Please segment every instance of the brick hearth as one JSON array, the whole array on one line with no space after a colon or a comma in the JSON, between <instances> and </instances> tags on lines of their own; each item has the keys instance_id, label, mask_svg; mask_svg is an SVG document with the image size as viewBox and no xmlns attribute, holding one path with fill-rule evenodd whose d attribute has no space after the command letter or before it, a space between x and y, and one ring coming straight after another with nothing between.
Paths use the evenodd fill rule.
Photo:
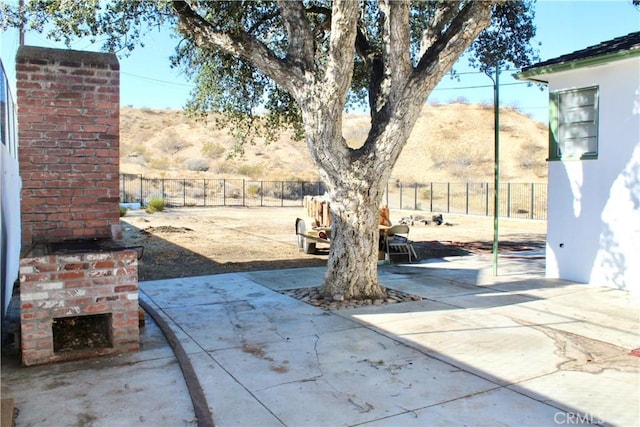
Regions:
<instances>
[{"instance_id":1,"label":"brick hearth","mask_svg":"<svg viewBox=\"0 0 640 427\"><path fill-rule=\"evenodd\" d=\"M115 354L139 350L138 306L137 251L129 250L60 255L27 256L20 261L20 294L22 349L22 363L26 366L101 355ZM111 348L88 348L81 350L54 352L53 337L53 323L55 319L98 314L108 314L111 322L109 329Z\"/></svg>"}]
</instances>

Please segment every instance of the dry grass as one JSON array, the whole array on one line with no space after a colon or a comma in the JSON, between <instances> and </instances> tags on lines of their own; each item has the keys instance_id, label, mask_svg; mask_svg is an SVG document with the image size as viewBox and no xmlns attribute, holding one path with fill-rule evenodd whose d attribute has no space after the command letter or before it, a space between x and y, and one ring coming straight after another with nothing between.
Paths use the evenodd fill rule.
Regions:
<instances>
[{"instance_id":1,"label":"dry grass","mask_svg":"<svg viewBox=\"0 0 640 427\"><path fill-rule=\"evenodd\" d=\"M301 207L261 207L257 208L233 207L199 208L194 207L187 209L168 208L161 212L149 214L142 210L132 210L121 220L124 236L123 244L127 246L144 246L145 250L139 268L139 281L234 272L319 266L326 265L328 245L318 245L319 253L310 256L298 249L295 233L295 219L304 213ZM490 253L493 239L493 218L452 214L445 217L452 226L415 224L409 235L423 261L430 258L464 253L468 251ZM501 251L511 248L544 247L546 222L503 218L500 223L500 243ZM391 209L390 220L395 223L411 212Z\"/></svg>"},{"instance_id":2,"label":"dry grass","mask_svg":"<svg viewBox=\"0 0 640 427\"><path fill-rule=\"evenodd\" d=\"M120 170L124 173L134 173L152 177L180 177L241 178L271 180L298 180L317 181L318 177L304 141L295 142L284 132L278 142L267 146L263 143L247 146L243 158L228 159L227 155L233 144L232 138L212 125L188 119L179 111L122 108L121 113L121 149ZM492 180L494 138L492 109L478 104L457 103L445 105L429 105L425 107L393 171L393 178L406 182L488 181ZM517 182L546 182L546 167L547 127L512 108L503 108L500 120L501 179ZM366 139L370 119L366 116L349 114L344 117L344 135L350 146L359 146ZM208 171L203 171L205 161L209 162Z\"/></svg>"}]
</instances>

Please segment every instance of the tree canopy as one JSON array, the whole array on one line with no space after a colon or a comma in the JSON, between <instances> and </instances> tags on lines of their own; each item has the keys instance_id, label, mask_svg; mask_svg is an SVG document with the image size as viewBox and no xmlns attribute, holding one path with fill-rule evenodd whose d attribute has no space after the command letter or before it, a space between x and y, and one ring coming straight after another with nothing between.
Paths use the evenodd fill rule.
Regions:
<instances>
[{"instance_id":1,"label":"tree canopy","mask_svg":"<svg viewBox=\"0 0 640 427\"><path fill-rule=\"evenodd\" d=\"M430 93L461 56L468 49L472 65L486 72L498 64L526 65L537 54L530 44L535 31L532 0L512 1L440 0L427 1L361 0L197 1L130 1L126 0L71 2L67 0L41 0L28 2L24 9L4 7L0 11L0 25L26 26L48 31L51 37L62 40L80 36L104 39L106 51L133 50L145 30L172 27L179 36L173 64L184 69L198 83L188 106L193 114L217 113L216 117L224 117L240 143L251 142L257 134L270 138L287 127L306 139L309 152L329 192L332 216L331 244L323 292L336 298L367 298L384 296L384 289L377 281L377 259L379 247L379 207L392 170ZM357 105L367 106L372 122L367 136L360 147L349 147L341 131L344 110Z\"/></svg>"},{"instance_id":2,"label":"tree canopy","mask_svg":"<svg viewBox=\"0 0 640 427\"><path fill-rule=\"evenodd\" d=\"M290 34L307 32L306 42L294 49L308 49L312 59L305 65L321 72L326 64L331 31L332 1L305 1L296 6L282 7L288 2L266 1L171 1L167 0L117 1L88 0L81 2L62 0L27 1L22 10L16 5L0 4L0 28L14 27L43 32L48 38L70 44L74 39L87 38L94 42L102 41L104 51L127 55L143 44L145 33L172 30L176 33L176 54L170 59L172 66L180 69L197 84L185 108L192 114L203 117L211 113L224 113L216 116L220 126L230 130L240 145L261 135L271 142L283 128L292 128L298 138L303 138L299 108L290 93L270 77L238 48L222 49L217 45L208 44L206 48L200 43L206 30L229 35L228 46L232 48L234 39L251 40L261 53L284 60L291 56ZM492 2L491 22L467 50L470 65L484 72L490 71L498 62L520 68L538 57L530 42L535 35L533 0ZM381 26L381 8L376 1L361 1L355 44L353 75L346 102L346 108L375 111L380 99L384 30ZM451 18L470 3L465 1L411 1L408 28L411 36L407 46L412 66L417 66L425 47L435 42L452 23ZM293 13L310 25L294 27L290 18ZM180 25L180 16L198 24Z\"/></svg>"}]
</instances>

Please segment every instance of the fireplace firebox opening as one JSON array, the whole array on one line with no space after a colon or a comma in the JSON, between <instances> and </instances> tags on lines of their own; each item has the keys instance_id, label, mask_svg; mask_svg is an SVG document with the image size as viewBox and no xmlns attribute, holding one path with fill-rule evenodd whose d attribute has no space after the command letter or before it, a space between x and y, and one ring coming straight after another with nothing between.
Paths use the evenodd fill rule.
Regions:
<instances>
[{"instance_id":1,"label":"fireplace firebox opening","mask_svg":"<svg viewBox=\"0 0 640 427\"><path fill-rule=\"evenodd\" d=\"M111 326L111 314L98 314L96 315L87 315L71 317L57 318L53 319L52 326L54 353L59 353L86 350L112 348L113 344Z\"/></svg>"}]
</instances>

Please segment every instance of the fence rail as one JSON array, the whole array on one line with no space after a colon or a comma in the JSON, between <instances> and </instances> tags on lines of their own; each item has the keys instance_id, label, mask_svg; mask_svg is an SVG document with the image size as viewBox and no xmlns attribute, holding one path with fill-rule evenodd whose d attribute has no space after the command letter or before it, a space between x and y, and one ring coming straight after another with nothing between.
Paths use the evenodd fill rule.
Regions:
<instances>
[{"instance_id":1,"label":"fence rail","mask_svg":"<svg viewBox=\"0 0 640 427\"><path fill-rule=\"evenodd\" d=\"M304 197L322 195L327 191L323 182L283 181L258 181L238 179L180 179L146 178L141 175L120 174L120 199L122 203L138 202L144 206L152 197L161 197L169 207L204 206L291 207L302 206ZM493 183L479 183L439 182L404 184L397 181L389 181L382 201L390 208L441 213L470 214L493 216ZM502 183L499 187L499 216L529 219L546 219L547 205L547 183Z\"/></svg>"}]
</instances>

